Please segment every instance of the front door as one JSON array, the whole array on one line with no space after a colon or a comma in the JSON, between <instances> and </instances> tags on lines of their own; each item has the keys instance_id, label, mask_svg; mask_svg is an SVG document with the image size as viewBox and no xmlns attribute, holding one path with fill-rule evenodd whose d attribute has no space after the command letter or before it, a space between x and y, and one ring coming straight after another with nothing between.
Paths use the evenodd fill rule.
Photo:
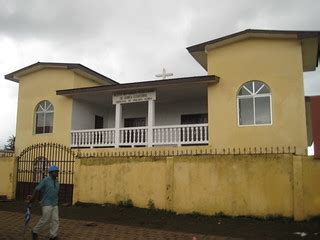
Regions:
<instances>
[{"instance_id":1,"label":"front door","mask_svg":"<svg viewBox=\"0 0 320 240\"><path fill-rule=\"evenodd\" d=\"M95 116L95 129L102 129L103 127L103 117L96 115Z\"/></svg>"},{"instance_id":2,"label":"front door","mask_svg":"<svg viewBox=\"0 0 320 240\"><path fill-rule=\"evenodd\" d=\"M190 125L197 124L201 124L208 123L208 114L206 113L202 113L204 114L195 114L181 115L181 125L190 124ZM205 139L208 137L204 135L206 134L204 131L197 134L197 128L195 125L194 127L190 127L186 129L181 129L181 141L191 141L196 140Z\"/></svg>"},{"instance_id":3,"label":"front door","mask_svg":"<svg viewBox=\"0 0 320 240\"><path fill-rule=\"evenodd\" d=\"M208 114L190 114L186 115L181 115L181 124L197 124L208 123Z\"/></svg>"},{"instance_id":4,"label":"front door","mask_svg":"<svg viewBox=\"0 0 320 240\"><path fill-rule=\"evenodd\" d=\"M124 119L124 127L139 127L146 126L146 118L144 117L140 118L128 118Z\"/></svg>"},{"instance_id":5,"label":"front door","mask_svg":"<svg viewBox=\"0 0 320 240\"><path fill-rule=\"evenodd\" d=\"M125 135L125 142L129 142L133 143L133 142L137 143L145 142L146 138L146 134L145 132L138 129L132 129L127 132L129 133ZM144 117L140 117L142 118L128 118L124 119L124 127L127 128L143 127L146 126L146 118Z\"/></svg>"}]
</instances>

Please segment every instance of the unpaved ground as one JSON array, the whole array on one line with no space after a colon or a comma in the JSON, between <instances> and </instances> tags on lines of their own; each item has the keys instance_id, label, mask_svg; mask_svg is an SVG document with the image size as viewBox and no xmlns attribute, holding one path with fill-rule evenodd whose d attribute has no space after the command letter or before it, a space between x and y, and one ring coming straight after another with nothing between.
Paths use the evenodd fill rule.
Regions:
<instances>
[{"instance_id":1,"label":"unpaved ground","mask_svg":"<svg viewBox=\"0 0 320 240\"><path fill-rule=\"evenodd\" d=\"M139 227L177 232L194 233L205 235L225 236L238 238L253 239L320 239L320 219L314 219L309 221L299 222L295 222L289 219L281 219L263 220L251 218L237 218L215 217L210 217L198 215L177 215L173 213L162 211L121 207L113 205L100 206L96 205L80 205L68 207L60 207L60 218L90 221L95 221L103 223L112 224L135 227ZM0 202L0 211L24 212L26 204L22 202ZM41 209L39 205L35 205L32 210L32 214L40 215ZM295 232L306 232L307 236L303 237L293 234Z\"/></svg>"},{"instance_id":2,"label":"unpaved ground","mask_svg":"<svg viewBox=\"0 0 320 240\"><path fill-rule=\"evenodd\" d=\"M136 227L102 223L98 222L89 222L81 220L73 220L60 218L60 224L62 227L59 232L59 240L86 240L90 239L99 240L155 240L153 239L162 240L242 240L241 238L237 238L203 235L191 233L176 232L140 227ZM16 212L0 211L0 240L27 240L31 239L31 226L34 226L41 216L37 215L33 215L28 227L26 229L22 226L21 221L23 218L23 213ZM39 235L39 240L48 239L49 231L47 226Z\"/></svg>"}]
</instances>

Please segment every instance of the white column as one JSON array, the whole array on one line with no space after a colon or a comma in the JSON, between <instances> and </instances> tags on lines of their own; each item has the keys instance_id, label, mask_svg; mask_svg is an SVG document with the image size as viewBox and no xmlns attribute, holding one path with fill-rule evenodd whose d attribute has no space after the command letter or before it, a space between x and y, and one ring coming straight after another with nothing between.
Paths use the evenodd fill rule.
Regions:
<instances>
[{"instance_id":1,"label":"white column","mask_svg":"<svg viewBox=\"0 0 320 240\"><path fill-rule=\"evenodd\" d=\"M155 124L155 100L149 100L148 103L148 139L148 147L152 147L153 143L153 127Z\"/></svg>"},{"instance_id":2,"label":"white column","mask_svg":"<svg viewBox=\"0 0 320 240\"><path fill-rule=\"evenodd\" d=\"M122 105L119 103L116 104L115 113L115 147L119 147L120 139L120 131L122 116Z\"/></svg>"}]
</instances>

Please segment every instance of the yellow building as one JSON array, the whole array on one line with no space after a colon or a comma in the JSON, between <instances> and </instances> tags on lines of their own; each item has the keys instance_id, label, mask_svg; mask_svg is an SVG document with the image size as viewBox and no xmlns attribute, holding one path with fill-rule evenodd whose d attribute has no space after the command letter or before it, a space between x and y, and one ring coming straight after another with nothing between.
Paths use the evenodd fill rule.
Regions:
<instances>
[{"instance_id":1,"label":"yellow building","mask_svg":"<svg viewBox=\"0 0 320 240\"><path fill-rule=\"evenodd\" d=\"M19 83L19 92L16 137L16 148L18 153L31 144L42 142L55 142L76 148L110 147L208 145L218 149L253 152L263 149L275 152L280 148L290 148L301 154L305 154L307 146L307 136L303 79L303 71L315 71L318 62L319 40L319 32L289 31L247 30L187 48L190 53L208 72L208 76L202 76L176 79L120 84L79 64L55 63L37 63L6 75L5 78Z\"/></svg>"},{"instance_id":2,"label":"yellow building","mask_svg":"<svg viewBox=\"0 0 320 240\"><path fill-rule=\"evenodd\" d=\"M54 142L66 145L70 145L70 136L73 100L56 95L56 90L68 88L73 88L104 85L109 85L116 84L116 82L90 69L79 64L59 63L47 63L39 62L9 74L5 76L5 78L19 83L18 107L16 133L16 152L18 153L28 146L34 144L44 142Z\"/></svg>"},{"instance_id":3,"label":"yellow building","mask_svg":"<svg viewBox=\"0 0 320 240\"><path fill-rule=\"evenodd\" d=\"M310 137L306 128L312 125L306 115L303 81L303 72L316 70L318 63L320 32L296 31L247 30L186 48L196 61L207 71L209 75L121 84L80 64L39 62L6 75L5 78L19 83L19 92L16 137L16 161L11 156L0 162L5 185L0 185L0 194L22 199L33 190L34 184L44 177L50 164L60 166L61 202L117 203L132 200L135 206L142 207L154 204L157 208L184 213L198 212L211 215L221 212L231 216L248 215L260 216L279 215L301 220L320 214L320 193L316 185L320 167L319 162L305 155Z\"/></svg>"}]
</instances>

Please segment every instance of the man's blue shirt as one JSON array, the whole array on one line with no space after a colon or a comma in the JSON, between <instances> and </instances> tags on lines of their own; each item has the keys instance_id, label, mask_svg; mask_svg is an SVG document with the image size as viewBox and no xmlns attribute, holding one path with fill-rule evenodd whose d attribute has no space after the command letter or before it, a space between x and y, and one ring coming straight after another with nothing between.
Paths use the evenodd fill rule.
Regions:
<instances>
[{"instance_id":1,"label":"man's blue shirt","mask_svg":"<svg viewBox=\"0 0 320 240\"><path fill-rule=\"evenodd\" d=\"M42 195L42 197L41 202L42 206L54 206L58 205L59 184L58 181L53 179L52 177L48 176L49 177L45 177L36 187L36 190L41 191Z\"/></svg>"}]
</instances>

